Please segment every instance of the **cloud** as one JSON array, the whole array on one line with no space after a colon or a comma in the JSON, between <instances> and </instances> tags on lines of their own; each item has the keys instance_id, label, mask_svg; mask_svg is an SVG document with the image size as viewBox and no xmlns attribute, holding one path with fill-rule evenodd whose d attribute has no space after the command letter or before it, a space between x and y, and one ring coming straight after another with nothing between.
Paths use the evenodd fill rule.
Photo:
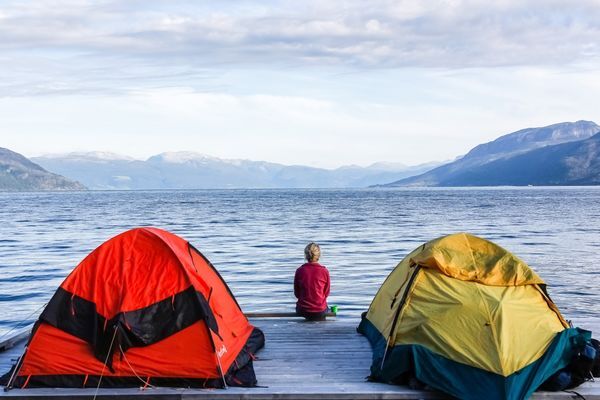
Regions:
<instances>
[{"instance_id":1,"label":"cloud","mask_svg":"<svg viewBox=\"0 0 600 400\"><path fill-rule=\"evenodd\" d=\"M89 2L57 0L50 2L6 2L0 14L0 28L3 82L0 86L0 96L79 92L107 92L149 87L180 86L183 81L204 85L211 73L229 68L341 68L358 70L384 68L431 68L450 69L519 66L556 66L580 64L597 65L600 54L600 2L596 0L558 1L495 1L451 0L426 2L414 0L386 1L284 1L264 2L122 1Z\"/></svg>"},{"instance_id":2,"label":"cloud","mask_svg":"<svg viewBox=\"0 0 600 400\"><path fill-rule=\"evenodd\" d=\"M200 92L188 87L134 90L126 94L99 96L64 95L9 98L0 99L0 116L3 146L30 155L52 152L101 150L127 154L141 158L164 151L190 150L224 158L244 158L331 167L352 163L367 164L384 160L417 164L425 161L451 159L478 144L519 129L581 119L599 120L595 99L600 88L600 80L595 70L584 73L550 72L545 69L520 67L507 69L465 70L448 72L416 71L407 77L407 71L384 71L330 100L312 96L259 94L249 90L247 94L219 92ZM327 89L333 92L352 84L355 76L343 76ZM310 144L311 152L303 151ZM260 80L270 78L265 73Z\"/></svg>"}]
</instances>

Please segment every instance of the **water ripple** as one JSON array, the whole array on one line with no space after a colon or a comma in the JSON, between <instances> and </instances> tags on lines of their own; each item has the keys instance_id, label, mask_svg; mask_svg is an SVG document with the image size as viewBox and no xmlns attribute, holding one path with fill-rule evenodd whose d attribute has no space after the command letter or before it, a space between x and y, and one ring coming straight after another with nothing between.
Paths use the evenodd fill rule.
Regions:
<instances>
[{"instance_id":1,"label":"water ripple","mask_svg":"<svg viewBox=\"0 0 600 400\"><path fill-rule=\"evenodd\" d=\"M268 311L293 309L292 281L295 270L303 261L303 248L310 240L322 244L323 263L329 267L332 279L331 303L340 305L341 315L356 315L366 308L384 279L402 258L421 243L444 234L466 231L491 239L529 263L546 280L551 295L567 318L600 317L599 273L596 269L600 239L600 227L589 222L600 219L600 191L596 188L527 188L451 189L434 189L362 190L221 190L63 193L0 193L0 335L13 327L48 301L62 280L89 252L112 236L136 226L156 226L168 229L190 241L210 259L228 282L243 308L249 311Z\"/></svg>"}]
</instances>

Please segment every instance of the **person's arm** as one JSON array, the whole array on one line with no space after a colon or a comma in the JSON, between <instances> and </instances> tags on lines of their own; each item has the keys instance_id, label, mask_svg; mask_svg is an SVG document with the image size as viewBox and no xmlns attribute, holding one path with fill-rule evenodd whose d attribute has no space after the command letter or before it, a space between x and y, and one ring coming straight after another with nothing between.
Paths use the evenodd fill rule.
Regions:
<instances>
[{"instance_id":1,"label":"person's arm","mask_svg":"<svg viewBox=\"0 0 600 400\"><path fill-rule=\"evenodd\" d=\"M324 292L325 297L328 297L330 293L330 277L329 272L326 268L325 273L326 271L326 283L325 287Z\"/></svg>"},{"instance_id":2,"label":"person's arm","mask_svg":"<svg viewBox=\"0 0 600 400\"><path fill-rule=\"evenodd\" d=\"M294 294L296 298L298 298L299 292L298 274L298 270L296 270L294 280Z\"/></svg>"}]
</instances>

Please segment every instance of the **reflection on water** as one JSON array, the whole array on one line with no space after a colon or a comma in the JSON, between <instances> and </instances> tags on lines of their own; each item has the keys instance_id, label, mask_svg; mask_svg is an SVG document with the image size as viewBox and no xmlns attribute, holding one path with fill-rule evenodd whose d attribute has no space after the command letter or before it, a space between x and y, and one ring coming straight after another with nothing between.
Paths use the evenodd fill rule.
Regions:
<instances>
[{"instance_id":1,"label":"reflection on water","mask_svg":"<svg viewBox=\"0 0 600 400\"><path fill-rule=\"evenodd\" d=\"M155 226L172 231L190 241L215 264L246 311L293 310L292 280L295 269L302 263L303 249L307 242L316 241L322 245L322 261L331 270L332 288L330 303L339 305L341 316L356 315L365 309L383 280L402 257L420 244L438 236L459 231L468 231L496 242L524 259L547 281L551 295L567 317L599 317L600 271L597 267L600 244L600 188L498 188L492 189L312 190L234 190L50 193L0 193L0 336L43 305L74 266L93 249L112 236L135 226Z\"/></svg>"}]
</instances>

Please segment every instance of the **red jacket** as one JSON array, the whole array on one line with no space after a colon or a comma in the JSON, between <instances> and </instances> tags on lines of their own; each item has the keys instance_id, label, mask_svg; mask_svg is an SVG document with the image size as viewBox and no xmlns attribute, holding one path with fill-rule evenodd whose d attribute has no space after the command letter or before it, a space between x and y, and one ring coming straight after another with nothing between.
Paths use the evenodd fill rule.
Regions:
<instances>
[{"instance_id":1,"label":"red jacket","mask_svg":"<svg viewBox=\"0 0 600 400\"><path fill-rule=\"evenodd\" d=\"M328 309L326 299L330 292L330 279L329 272L325 266L315 262L316 263L307 263L303 265L296 270L294 281L294 295L298 298L297 305L297 309L307 312L321 312Z\"/></svg>"}]
</instances>

